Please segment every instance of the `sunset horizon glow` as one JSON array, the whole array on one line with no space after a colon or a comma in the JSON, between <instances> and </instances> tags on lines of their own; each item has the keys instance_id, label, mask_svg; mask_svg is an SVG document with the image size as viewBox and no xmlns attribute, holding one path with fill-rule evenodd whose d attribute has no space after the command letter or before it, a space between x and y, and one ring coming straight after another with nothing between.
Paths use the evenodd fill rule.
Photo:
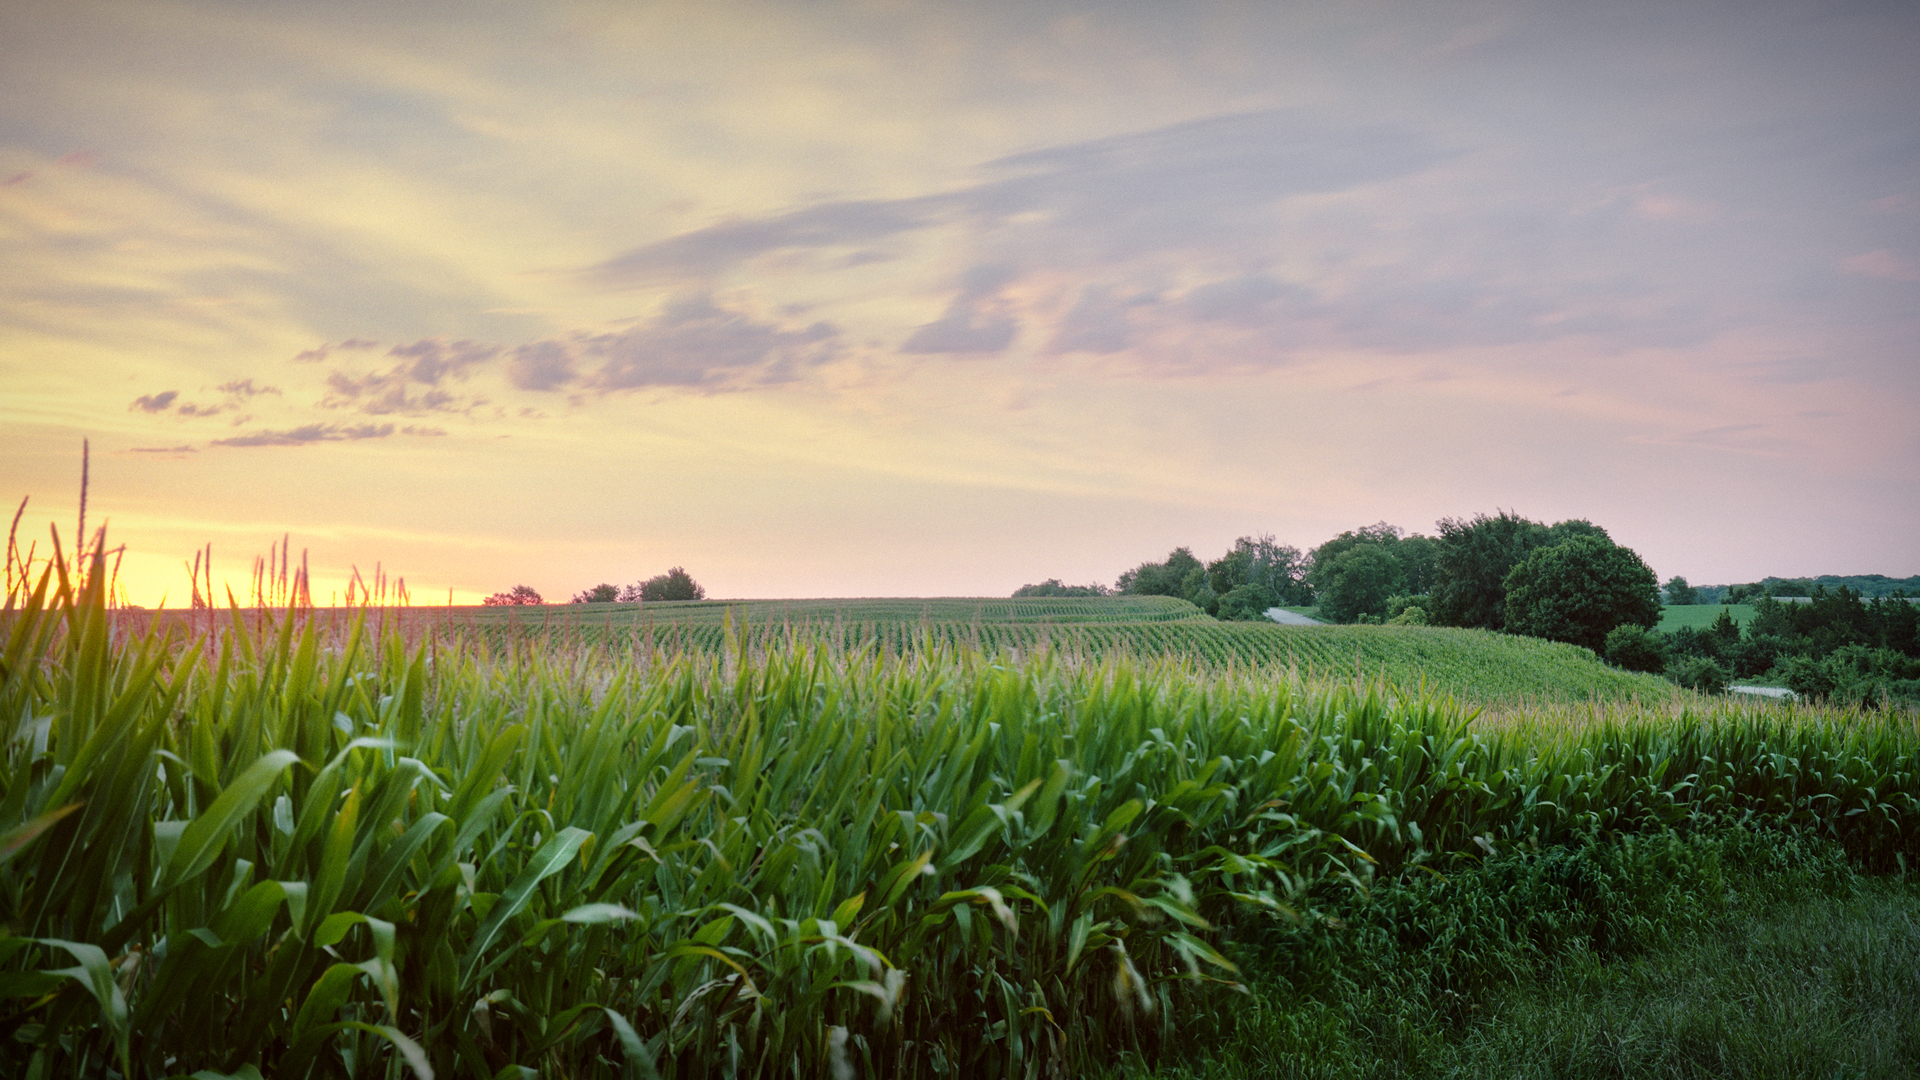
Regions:
<instances>
[{"instance_id":1,"label":"sunset horizon glow","mask_svg":"<svg viewBox=\"0 0 1920 1080\"><path fill-rule=\"evenodd\" d=\"M1379 520L1431 536L1438 520L1509 510L1537 520L1590 519L1668 576L1708 585L1826 574L1920 575L1920 8L1886 3L1027 4L914 2L408 5L26 0L0 12L0 499L28 498L20 544L74 543L84 439L90 444L87 529L106 524L130 603L186 607L193 556L212 545L216 594L247 599L253 561L282 542L308 557L317 604L379 569L421 605L467 604L524 583L553 601L683 566L716 598L994 596L1046 579L1102 584L1181 545L1210 560L1249 534L1305 549Z\"/></svg>"}]
</instances>

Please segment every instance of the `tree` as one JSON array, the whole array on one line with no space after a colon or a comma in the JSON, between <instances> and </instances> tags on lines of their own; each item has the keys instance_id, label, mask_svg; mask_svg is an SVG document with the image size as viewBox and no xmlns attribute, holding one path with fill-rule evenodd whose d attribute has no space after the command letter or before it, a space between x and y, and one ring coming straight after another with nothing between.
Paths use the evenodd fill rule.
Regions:
<instances>
[{"instance_id":1,"label":"tree","mask_svg":"<svg viewBox=\"0 0 1920 1080\"><path fill-rule=\"evenodd\" d=\"M1384 617L1386 599L1404 591L1404 570L1398 552L1404 542L1401 529L1383 521L1341 534L1315 548L1306 579L1313 589L1322 616L1336 622L1353 622L1364 616ZM1370 553L1356 560L1341 561L1359 550Z\"/></svg>"},{"instance_id":2,"label":"tree","mask_svg":"<svg viewBox=\"0 0 1920 1080\"><path fill-rule=\"evenodd\" d=\"M1429 616L1438 625L1503 629L1506 621L1506 579L1513 569L1550 538L1548 527L1505 510L1494 517L1478 514L1471 520L1447 518L1439 522Z\"/></svg>"},{"instance_id":3,"label":"tree","mask_svg":"<svg viewBox=\"0 0 1920 1080\"><path fill-rule=\"evenodd\" d=\"M1197 570L1204 572L1204 567L1188 547L1179 547L1170 553L1166 561L1159 563L1147 562L1121 574L1117 584L1117 592L1129 595L1156 595L1186 597L1187 591L1184 586L1190 574Z\"/></svg>"},{"instance_id":4,"label":"tree","mask_svg":"<svg viewBox=\"0 0 1920 1080\"><path fill-rule=\"evenodd\" d=\"M705 590L682 567L676 566L665 573L652 577L634 587L628 587L639 594L634 598L643 601L684 601L705 599Z\"/></svg>"},{"instance_id":5,"label":"tree","mask_svg":"<svg viewBox=\"0 0 1920 1080\"><path fill-rule=\"evenodd\" d=\"M1431 592L1437 573L1437 560L1439 545L1435 539L1416 533L1402 538L1394 547L1394 552L1401 565L1402 586L1405 593L1413 595L1425 595Z\"/></svg>"},{"instance_id":6,"label":"tree","mask_svg":"<svg viewBox=\"0 0 1920 1080\"><path fill-rule=\"evenodd\" d=\"M1677 606L1689 606L1698 603L1698 590L1691 586L1684 577L1674 576L1668 580L1664 587L1667 604Z\"/></svg>"},{"instance_id":7,"label":"tree","mask_svg":"<svg viewBox=\"0 0 1920 1080\"><path fill-rule=\"evenodd\" d=\"M1509 632L1573 643L1602 653L1609 633L1621 624L1651 629L1660 619L1657 578L1634 551L1595 536L1580 536L1536 550L1515 567L1505 581L1505 628Z\"/></svg>"},{"instance_id":8,"label":"tree","mask_svg":"<svg viewBox=\"0 0 1920 1080\"><path fill-rule=\"evenodd\" d=\"M1224 596L1243 586L1258 586L1275 599L1274 603L1308 604L1312 602L1312 591L1306 582L1308 559L1297 547L1278 544L1272 534L1239 537L1231 550L1207 566L1211 585L1215 592Z\"/></svg>"},{"instance_id":9,"label":"tree","mask_svg":"<svg viewBox=\"0 0 1920 1080\"><path fill-rule=\"evenodd\" d=\"M570 602L574 604L616 602L619 598L621 589L611 584L604 583L575 595Z\"/></svg>"},{"instance_id":10,"label":"tree","mask_svg":"<svg viewBox=\"0 0 1920 1080\"><path fill-rule=\"evenodd\" d=\"M1354 622L1366 615L1378 620L1385 612L1387 601L1398 592L1401 572L1400 564L1385 545L1369 543L1351 547L1337 555L1331 562L1323 563L1316 557L1315 569L1321 581L1318 591L1318 605L1322 616L1336 622Z\"/></svg>"},{"instance_id":11,"label":"tree","mask_svg":"<svg viewBox=\"0 0 1920 1080\"><path fill-rule=\"evenodd\" d=\"M539 605L544 603L540 594L528 585L516 585L509 592L497 593L484 599L483 604L489 606L508 606Z\"/></svg>"}]
</instances>

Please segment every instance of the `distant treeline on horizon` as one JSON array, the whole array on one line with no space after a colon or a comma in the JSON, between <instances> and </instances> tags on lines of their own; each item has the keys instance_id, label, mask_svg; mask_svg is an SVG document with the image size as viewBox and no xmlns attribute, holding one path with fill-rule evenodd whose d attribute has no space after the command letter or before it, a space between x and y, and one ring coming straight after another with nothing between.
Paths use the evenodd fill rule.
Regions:
<instances>
[{"instance_id":1,"label":"distant treeline on horizon","mask_svg":"<svg viewBox=\"0 0 1920 1080\"><path fill-rule=\"evenodd\" d=\"M1892 595L1920 596L1920 575L1898 579L1876 574L1847 576L1825 575L1809 578L1785 578L1770 576L1754 583L1731 585L1704 585L1695 587L1699 604L1728 604L1739 603L1764 596L1808 596L1817 588L1833 590L1843 587L1859 594L1866 599Z\"/></svg>"}]
</instances>

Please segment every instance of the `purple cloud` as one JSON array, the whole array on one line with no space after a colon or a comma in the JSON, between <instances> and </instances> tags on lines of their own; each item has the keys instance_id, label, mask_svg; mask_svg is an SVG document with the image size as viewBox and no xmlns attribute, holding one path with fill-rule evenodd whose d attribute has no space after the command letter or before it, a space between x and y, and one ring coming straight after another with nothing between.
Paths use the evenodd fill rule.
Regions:
<instances>
[{"instance_id":1,"label":"purple cloud","mask_svg":"<svg viewBox=\"0 0 1920 1080\"><path fill-rule=\"evenodd\" d=\"M961 291L939 320L919 327L901 346L901 352L912 354L969 353L997 353L1007 348L1017 334L1018 324L1005 310L998 293L1016 275L1009 266L993 264L971 267L963 277Z\"/></svg>"},{"instance_id":2,"label":"purple cloud","mask_svg":"<svg viewBox=\"0 0 1920 1080\"><path fill-rule=\"evenodd\" d=\"M335 424L313 423L282 431L265 430L230 438L213 440L213 445L240 447L284 446L303 445L319 442L348 441L387 437L394 434L394 424L344 426Z\"/></svg>"},{"instance_id":3,"label":"purple cloud","mask_svg":"<svg viewBox=\"0 0 1920 1080\"><path fill-rule=\"evenodd\" d=\"M508 367L509 378L522 389L552 390L571 382L588 391L600 393L663 386L697 387L715 392L791 381L802 368L825 361L836 353L839 330L823 321L791 330L715 304L708 295L694 294L674 300L657 318L617 333L544 340L519 347ZM586 375L575 375L577 365L598 360L599 367Z\"/></svg>"}]
</instances>

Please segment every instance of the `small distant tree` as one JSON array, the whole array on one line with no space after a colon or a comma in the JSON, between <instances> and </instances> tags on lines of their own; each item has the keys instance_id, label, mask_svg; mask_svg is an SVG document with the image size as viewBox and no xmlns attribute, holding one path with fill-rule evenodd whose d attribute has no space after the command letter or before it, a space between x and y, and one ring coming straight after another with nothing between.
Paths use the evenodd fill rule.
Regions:
<instances>
[{"instance_id":1,"label":"small distant tree","mask_svg":"<svg viewBox=\"0 0 1920 1080\"><path fill-rule=\"evenodd\" d=\"M1730 609L1724 606L1711 627L1711 635L1715 639L1718 649L1723 650L1737 644L1740 639L1740 630L1731 613Z\"/></svg>"},{"instance_id":2,"label":"small distant tree","mask_svg":"<svg viewBox=\"0 0 1920 1080\"><path fill-rule=\"evenodd\" d=\"M544 603L540 593L531 587L522 584L514 586L509 592L497 593L484 599L483 604L489 606L524 606L539 605Z\"/></svg>"},{"instance_id":3,"label":"small distant tree","mask_svg":"<svg viewBox=\"0 0 1920 1080\"><path fill-rule=\"evenodd\" d=\"M590 589L575 595L570 602L575 604L616 602L620 597L620 589L612 584L603 583Z\"/></svg>"},{"instance_id":4,"label":"small distant tree","mask_svg":"<svg viewBox=\"0 0 1920 1080\"><path fill-rule=\"evenodd\" d=\"M650 578L638 585L638 599L645 601L683 601L705 599L705 590L681 567L675 566L665 573Z\"/></svg>"},{"instance_id":5,"label":"small distant tree","mask_svg":"<svg viewBox=\"0 0 1920 1080\"><path fill-rule=\"evenodd\" d=\"M1158 563L1147 562L1123 573L1117 583L1117 592L1128 595L1160 595L1186 598L1190 590L1187 586L1190 575L1197 570L1204 574L1205 568L1188 547L1179 547L1170 553L1166 561Z\"/></svg>"},{"instance_id":6,"label":"small distant tree","mask_svg":"<svg viewBox=\"0 0 1920 1080\"><path fill-rule=\"evenodd\" d=\"M1689 606L1698 603L1698 590L1690 585L1684 577L1674 576L1666 582L1664 588L1667 604L1677 606Z\"/></svg>"},{"instance_id":7,"label":"small distant tree","mask_svg":"<svg viewBox=\"0 0 1920 1080\"><path fill-rule=\"evenodd\" d=\"M1211 586L1223 598L1243 585L1257 585L1276 598L1276 603L1304 605L1312 602L1312 592L1306 581L1310 559L1296 547L1279 544L1271 534L1239 537L1230 551L1207 565Z\"/></svg>"},{"instance_id":8,"label":"small distant tree","mask_svg":"<svg viewBox=\"0 0 1920 1080\"><path fill-rule=\"evenodd\" d=\"M1083 586L1067 586L1055 577L1041 583L1024 585L1012 594L1014 598L1033 597L1057 597L1062 598L1107 596L1112 592L1105 586L1097 583Z\"/></svg>"}]
</instances>

